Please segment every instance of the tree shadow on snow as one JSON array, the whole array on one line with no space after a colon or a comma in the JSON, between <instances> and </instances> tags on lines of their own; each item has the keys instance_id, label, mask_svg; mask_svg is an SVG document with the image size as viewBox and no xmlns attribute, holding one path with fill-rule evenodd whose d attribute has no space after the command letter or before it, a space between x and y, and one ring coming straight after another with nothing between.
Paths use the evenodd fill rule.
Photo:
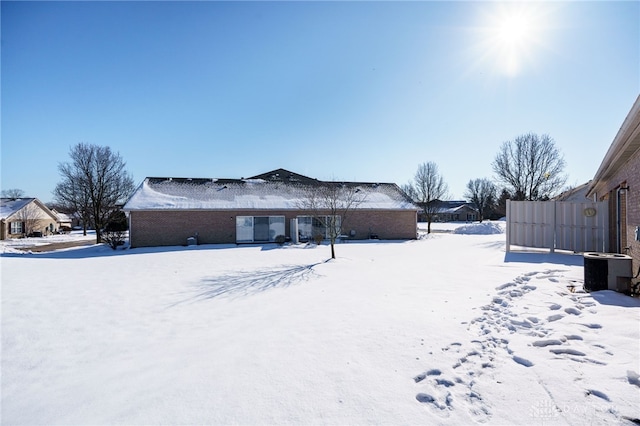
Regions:
<instances>
[{"instance_id":1,"label":"tree shadow on snow","mask_svg":"<svg viewBox=\"0 0 640 426\"><path fill-rule=\"evenodd\" d=\"M248 271L236 271L213 277L204 278L197 286L194 295L173 305L190 302L195 302L222 297L239 297L248 296L276 288L284 288L311 279L316 273L313 268L318 265L329 262L331 258L322 262L305 265L284 265L279 267L265 268Z\"/></svg>"}]
</instances>

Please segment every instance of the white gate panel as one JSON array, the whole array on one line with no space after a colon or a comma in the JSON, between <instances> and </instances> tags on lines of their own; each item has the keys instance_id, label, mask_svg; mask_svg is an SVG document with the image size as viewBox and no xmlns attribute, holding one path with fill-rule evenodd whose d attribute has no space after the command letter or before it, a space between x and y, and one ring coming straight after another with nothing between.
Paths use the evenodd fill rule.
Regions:
<instances>
[{"instance_id":1,"label":"white gate panel","mask_svg":"<svg viewBox=\"0 0 640 426\"><path fill-rule=\"evenodd\" d=\"M556 238L555 249L568 250L576 252L586 252L593 251L600 252L605 251L605 246L607 241L606 234L608 219L608 210L605 202L598 203L592 202L556 202Z\"/></svg>"},{"instance_id":2,"label":"white gate panel","mask_svg":"<svg viewBox=\"0 0 640 426\"><path fill-rule=\"evenodd\" d=\"M547 202L543 202L521 201L523 202L508 202L507 206L508 232L511 244L528 247L548 248L553 246L554 222L555 217L553 206Z\"/></svg>"},{"instance_id":3,"label":"white gate panel","mask_svg":"<svg viewBox=\"0 0 640 426\"><path fill-rule=\"evenodd\" d=\"M608 215L607 202L572 202L550 201L513 201L507 200L507 252L511 245L527 247L568 250L576 252L597 251L606 251L608 238L607 232Z\"/></svg>"}]
</instances>

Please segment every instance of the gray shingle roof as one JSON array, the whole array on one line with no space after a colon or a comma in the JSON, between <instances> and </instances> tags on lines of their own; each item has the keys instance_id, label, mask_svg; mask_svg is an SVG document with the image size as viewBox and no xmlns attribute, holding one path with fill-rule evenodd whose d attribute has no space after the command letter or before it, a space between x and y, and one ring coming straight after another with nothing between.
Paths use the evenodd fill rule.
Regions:
<instances>
[{"instance_id":1,"label":"gray shingle roof","mask_svg":"<svg viewBox=\"0 0 640 426\"><path fill-rule=\"evenodd\" d=\"M287 171L283 169L246 179L205 179L175 178L146 178L124 206L124 211L143 210L168 210L191 209L218 210L250 210L299 209L306 198L308 188L315 185L338 184L356 187L363 201L358 205L358 209L403 210L419 210L397 185L389 183L329 182L320 181Z\"/></svg>"}]
</instances>

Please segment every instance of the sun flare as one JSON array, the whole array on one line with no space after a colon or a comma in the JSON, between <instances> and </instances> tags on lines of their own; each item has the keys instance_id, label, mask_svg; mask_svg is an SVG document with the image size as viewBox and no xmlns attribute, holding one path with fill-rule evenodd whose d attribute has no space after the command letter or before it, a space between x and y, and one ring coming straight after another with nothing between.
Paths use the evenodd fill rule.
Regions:
<instances>
[{"instance_id":1,"label":"sun flare","mask_svg":"<svg viewBox=\"0 0 640 426\"><path fill-rule=\"evenodd\" d=\"M498 25L496 29L498 41L506 46L519 45L526 42L528 37L531 33L532 30L526 17L522 16L510 16Z\"/></svg>"},{"instance_id":2,"label":"sun flare","mask_svg":"<svg viewBox=\"0 0 640 426\"><path fill-rule=\"evenodd\" d=\"M525 68L534 61L535 54L542 42L545 25L541 8L539 4L525 3L499 3L485 17L480 36L482 56L495 66L497 71L513 78L523 72Z\"/></svg>"}]
</instances>

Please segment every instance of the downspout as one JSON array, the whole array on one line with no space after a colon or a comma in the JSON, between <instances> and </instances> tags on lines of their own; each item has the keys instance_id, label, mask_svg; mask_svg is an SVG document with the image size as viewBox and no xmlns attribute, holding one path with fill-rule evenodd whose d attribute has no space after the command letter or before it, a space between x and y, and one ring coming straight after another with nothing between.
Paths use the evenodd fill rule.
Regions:
<instances>
[{"instance_id":1,"label":"downspout","mask_svg":"<svg viewBox=\"0 0 640 426\"><path fill-rule=\"evenodd\" d=\"M621 234L621 222L622 218L621 205L621 191L626 191L630 188L619 186L616 192L616 233L617 253L621 253L622 249Z\"/></svg>"}]
</instances>

